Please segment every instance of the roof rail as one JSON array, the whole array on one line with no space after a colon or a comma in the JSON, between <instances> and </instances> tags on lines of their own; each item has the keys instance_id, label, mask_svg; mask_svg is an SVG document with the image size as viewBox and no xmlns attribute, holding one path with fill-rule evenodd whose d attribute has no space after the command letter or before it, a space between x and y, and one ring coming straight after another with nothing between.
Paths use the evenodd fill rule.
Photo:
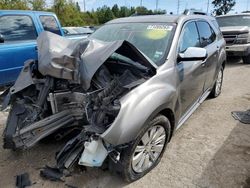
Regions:
<instances>
[{"instance_id":1,"label":"roof rail","mask_svg":"<svg viewBox=\"0 0 250 188\"><path fill-rule=\"evenodd\" d=\"M208 14L199 10L191 9L185 9L183 13L185 15L206 15Z\"/></svg>"}]
</instances>

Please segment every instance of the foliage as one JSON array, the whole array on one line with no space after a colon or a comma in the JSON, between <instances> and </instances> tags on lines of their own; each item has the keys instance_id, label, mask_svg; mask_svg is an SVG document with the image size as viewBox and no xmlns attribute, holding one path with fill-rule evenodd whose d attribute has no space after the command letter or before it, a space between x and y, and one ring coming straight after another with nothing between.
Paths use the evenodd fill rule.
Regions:
<instances>
[{"instance_id":1,"label":"foliage","mask_svg":"<svg viewBox=\"0 0 250 188\"><path fill-rule=\"evenodd\" d=\"M16 9L27 10L29 9L28 2L27 0L0 0L0 9L11 9L9 10L13 9L12 10Z\"/></svg>"},{"instance_id":2,"label":"foliage","mask_svg":"<svg viewBox=\"0 0 250 188\"><path fill-rule=\"evenodd\" d=\"M46 1L44 0L29 0L28 2L30 3L32 10L38 11L45 10L46 6Z\"/></svg>"},{"instance_id":3,"label":"foliage","mask_svg":"<svg viewBox=\"0 0 250 188\"><path fill-rule=\"evenodd\" d=\"M46 0L0 0L0 9L17 9L28 10L26 9L37 10L50 11L55 13L58 17L63 27L64 26L75 26L92 25L96 25L103 24L115 18L125 17L135 15L163 14L167 13L161 10L155 11L150 10L145 7L131 7L129 8L125 6L120 7L116 4L112 7L105 6L98 8L94 11L95 10L85 12L81 12L79 4L73 0L53 0L53 6L49 8L46 8Z\"/></svg>"},{"instance_id":4,"label":"foliage","mask_svg":"<svg viewBox=\"0 0 250 188\"><path fill-rule=\"evenodd\" d=\"M53 12L55 12L58 17L60 21L63 26L75 26L82 25L81 13L78 9L80 8L73 2L75 1L69 0L70 1L62 0L54 0L54 4L52 8Z\"/></svg>"},{"instance_id":5,"label":"foliage","mask_svg":"<svg viewBox=\"0 0 250 188\"><path fill-rule=\"evenodd\" d=\"M214 6L214 13L217 15L222 15L226 14L231 11L234 6L235 6L236 2L235 0L213 0L212 3Z\"/></svg>"}]
</instances>

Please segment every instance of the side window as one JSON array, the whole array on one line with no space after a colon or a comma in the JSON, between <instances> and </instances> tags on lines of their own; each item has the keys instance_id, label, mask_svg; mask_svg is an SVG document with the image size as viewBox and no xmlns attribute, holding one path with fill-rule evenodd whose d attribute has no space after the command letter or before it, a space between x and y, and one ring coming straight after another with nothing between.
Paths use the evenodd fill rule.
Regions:
<instances>
[{"instance_id":1,"label":"side window","mask_svg":"<svg viewBox=\"0 0 250 188\"><path fill-rule=\"evenodd\" d=\"M214 42L216 38L216 34L215 33L211 27L207 22L203 21L198 21L197 24L201 40L201 46L204 47L205 47L210 44Z\"/></svg>"},{"instance_id":2,"label":"side window","mask_svg":"<svg viewBox=\"0 0 250 188\"><path fill-rule=\"evenodd\" d=\"M45 31L48 31L56 34L61 35L61 33L58 25L54 16L41 16L39 17L43 27Z\"/></svg>"},{"instance_id":3,"label":"side window","mask_svg":"<svg viewBox=\"0 0 250 188\"><path fill-rule=\"evenodd\" d=\"M182 33L179 44L179 52L181 53L185 52L188 47L200 47L199 35L197 29L195 22L190 22L185 25L182 31Z\"/></svg>"},{"instance_id":4,"label":"side window","mask_svg":"<svg viewBox=\"0 0 250 188\"><path fill-rule=\"evenodd\" d=\"M0 19L0 33L3 37L4 39L4 43L14 41L33 40L35 40L37 37L37 33L32 20L29 16L21 15L9 15L7 16L1 16Z\"/></svg>"}]
</instances>

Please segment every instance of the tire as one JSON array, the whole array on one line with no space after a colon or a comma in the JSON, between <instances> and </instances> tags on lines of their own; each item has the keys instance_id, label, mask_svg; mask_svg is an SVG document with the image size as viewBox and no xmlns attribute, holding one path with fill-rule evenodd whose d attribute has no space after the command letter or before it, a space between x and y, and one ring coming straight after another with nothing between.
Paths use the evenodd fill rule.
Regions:
<instances>
[{"instance_id":1,"label":"tire","mask_svg":"<svg viewBox=\"0 0 250 188\"><path fill-rule=\"evenodd\" d=\"M224 76L223 71L224 71L223 67L221 67L219 73L218 73L216 81L210 94L210 98L214 98L218 97L221 93L222 86L223 82L223 74Z\"/></svg>"},{"instance_id":2,"label":"tire","mask_svg":"<svg viewBox=\"0 0 250 188\"><path fill-rule=\"evenodd\" d=\"M134 142L121 152L121 156L120 161L119 170L125 181L132 182L141 178L154 168L160 161L170 137L171 126L168 118L162 115L159 115L151 121L142 129ZM153 139L150 139L150 132L151 133ZM148 147L144 144L148 141ZM136 153L135 149L139 150ZM163 138L165 133L165 140Z\"/></svg>"},{"instance_id":3,"label":"tire","mask_svg":"<svg viewBox=\"0 0 250 188\"><path fill-rule=\"evenodd\" d=\"M250 55L242 57L244 65L245 64L250 64Z\"/></svg>"}]
</instances>

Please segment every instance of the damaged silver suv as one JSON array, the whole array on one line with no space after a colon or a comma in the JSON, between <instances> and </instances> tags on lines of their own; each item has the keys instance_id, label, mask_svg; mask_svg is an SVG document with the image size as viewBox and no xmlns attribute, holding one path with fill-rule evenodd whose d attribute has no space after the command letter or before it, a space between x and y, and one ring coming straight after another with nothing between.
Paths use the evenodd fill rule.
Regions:
<instances>
[{"instance_id":1,"label":"damaged silver suv","mask_svg":"<svg viewBox=\"0 0 250 188\"><path fill-rule=\"evenodd\" d=\"M63 169L68 168L76 162L80 165L98 167L107 162L110 168L120 173L128 181L133 181L139 179L155 167L159 162L169 141L174 133L209 95L214 98L220 95L226 58L225 43L213 17L194 15L170 16L163 15L159 16L143 16L117 19L107 23L84 41L72 41L48 32L42 33L38 38L38 62L31 60L26 62L14 86L4 93L5 99L2 108L6 108L10 103L11 107L4 133L4 147L8 149L24 149L32 147L40 140L52 134L57 139L67 136L69 140L56 156L57 168Z\"/></svg>"}]
</instances>

